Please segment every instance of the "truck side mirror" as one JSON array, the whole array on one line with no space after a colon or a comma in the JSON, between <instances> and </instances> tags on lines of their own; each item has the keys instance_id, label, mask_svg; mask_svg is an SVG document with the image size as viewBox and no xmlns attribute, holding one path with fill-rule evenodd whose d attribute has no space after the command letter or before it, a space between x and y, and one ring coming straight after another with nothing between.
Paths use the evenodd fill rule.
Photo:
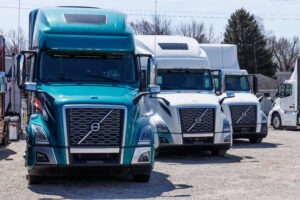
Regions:
<instances>
[{"instance_id":1,"label":"truck side mirror","mask_svg":"<svg viewBox=\"0 0 300 200\"><path fill-rule=\"evenodd\" d=\"M284 84L280 84L278 87L278 93L277 91L278 97L283 98L284 96L284 86L285 88Z\"/></svg>"},{"instance_id":2,"label":"truck side mirror","mask_svg":"<svg viewBox=\"0 0 300 200\"><path fill-rule=\"evenodd\" d=\"M215 94L219 96L220 95L222 95L222 85L221 70L211 70L212 79L214 88L215 90Z\"/></svg>"},{"instance_id":3,"label":"truck side mirror","mask_svg":"<svg viewBox=\"0 0 300 200\"><path fill-rule=\"evenodd\" d=\"M26 59L24 54L19 54L16 56L17 72L17 84L20 89L23 89L25 87L24 83L25 83L26 74L25 69L25 65Z\"/></svg>"},{"instance_id":4,"label":"truck side mirror","mask_svg":"<svg viewBox=\"0 0 300 200\"><path fill-rule=\"evenodd\" d=\"M0 93L5 93L7 88L7 85L5 77L5 75L6 77L5 72L0 72Z\"/></svg>"},{"instance_id":5,"label":"truck side mirror","mask_svg":"<svg viewBox=\"0 0 300 200\"><path fill-rule=\"evenodd\" d=\"M149 93L152 94L156 94L160 93L160 86L158 85L149 85Z\"/></svg>"},{"instance_id":6,"label":"truck side mirror","mask_svg":"<svg viewBox=\"0 0 300 200\"><path fill-rule=\"evenodd\" d=\"M223 103L225 99L232 98L236 97L235 96L235 93L233 92L226 92L226 96L222 98L219 102L220 105L222 105L222 103Z\"/></svg>"},{"instance_id":7,"label":"truck side mirror","mask_svg":"<svg viewBox=\"0 0 300 200\"><path fill-rule=\"evenodd\" d=\"M33 82L25 82L24 86L25 84L25 89L28 91L36 91L37 89L37 83Z\"/></svg>"},{"instance_id":8,"label":"truck side mirror","mask_svg":"<svg viewBox=\"0 0 300 200\"><path fill-rule=\"evenodd\" d=\"M254 74L253 79L253 93L256 94L257 94L258 90L258 80L256 76Z\"/></svg>"}]
</instances>

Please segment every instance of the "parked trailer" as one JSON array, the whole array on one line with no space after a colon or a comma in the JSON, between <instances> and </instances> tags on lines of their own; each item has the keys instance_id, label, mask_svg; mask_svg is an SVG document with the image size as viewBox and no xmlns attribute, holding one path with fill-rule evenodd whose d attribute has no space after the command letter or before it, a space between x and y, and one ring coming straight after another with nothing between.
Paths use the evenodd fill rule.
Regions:
<instances>
[{"instance_id":1,"label":"parked trailer","mask_svg":"<svg viewBox=\"0 0 300 200\"><path fill-rule=\"evenodd\" d=\"M28 183L38 183L44 177L66 175L94 175L105 173L115 173L122 172L132 175L134 180L148 182L154 165L154 149L153 132L150 125L151 110L145 110L145 96L159 92L159 86L149 86L147 92L141 92L138 59L145 57L150 57L150 55L136 55L134 42L133 33L126 20L126 16L121 12L96 8L78 7L57 7L37 9L32 11L29 18L29 50L17 56L18 70L18 85L28 93L28 104L27 141L25 158L28 171Z\"/></svg>"},{"instance_id":2,"label":"parked trailer","mask_svg":"<svg viewBox=\"0 0 300 200\"><path fill-rule=\"evenodd\" d=\"M156 116L152 121L159 139L159 150L190 147L196 147L199 149L210 151L215 155L224 155L231 146L232 140L232 134L229 122L223 113L217 97L214 91L211 74L207 57L204 51L199 48L198 43L195 39L179 36L143 35L135 36L137 50L144 53L148 52L152 54L152 59L155 64L157 69L156 73L148 74L144 75L151 79L155 79L161 88L161 93L157 95L158 98L155 104L151 105L155 110Z\"/></svg>"},{"instance_id":3,"label":"parked trailer","mask_svg":"<svg viewBox=\"0 0 300 200\"><path fill-rule=\"evenodd\" d=\"M263 111L261 110L259 101L255 94L257 90L257 82L255 77L253 77L253 86L251 90L248 72L245 70L240 69L237 57L237 46L233 44L199 44L199 47L205 51L209 59L211 69L215 70L214 81L216 89L222 93L219 98L226 96L227 92L236 94L234 98L223 100L222 109L229 119L233 129L233 138L244 138L249 139L250 142L254 143L258 143L262 142L262 139L266 137L268 133L267 122L267 118Z\"/></svg>"},{"instance_id":4,"label":"parked trailer","mask_svg":"<svg viewBox=\"0 0 300 200\"><path fill-rule=\"evenodd\" d=\"M0 144L7 144L9 140L18 140L19 136L21 132L20 120L21 106L21 93L16 83L16 69L13 61L14 61L12 56L5 56L5 41L4 37L0 36L0 62L1 84L2 82L1 89L0 102L1 106L0 117Z\"/></svg>"}]
</instances>

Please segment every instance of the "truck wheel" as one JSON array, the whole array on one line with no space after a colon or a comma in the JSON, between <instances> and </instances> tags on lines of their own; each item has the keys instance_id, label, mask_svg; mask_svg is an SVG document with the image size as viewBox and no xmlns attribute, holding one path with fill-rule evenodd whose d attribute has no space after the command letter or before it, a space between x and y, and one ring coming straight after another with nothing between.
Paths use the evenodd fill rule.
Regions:
<instances>
[{"instance_id":1,"label":"truck wheel","mask_svg":"<svg viewBox=\"0 0 300 200\"><path fill-rule=\"evenodd\" d=\"M277 129L282 129L282 124L280 115L277 113L275 113L272 118L272 125L274 129L279 130Z\"/></svg>"},{"instance_id":2,"label":"truck wheel","mask_svg":"<svg viewBox=\"0 0 300 200\"><path fill-rule=\"evenodd\" d=\"M150 176L150 174L146 174L144 175L133 175L133 178L134 182L149 182Z\"/></svg>"},{"instance_id":3,"label":"truck wheel","mask_svg":"<svg viewBox=\"0 0 300 200\"><path fill-rule=\"evenodd\" d=\"M252 138L248 140L252 143L261 143L263 139L264 138Z\"/></svg>"},{"instance_id":4,"label":"truck wheel","mask_svg":"<svg viewBox=\"0 0 300 200\"><path fill-rule=\"evenodd\" d=\"M7 145L9 142L9 137L7 133L3 139L2 137L2 143L3 145Z\"/></svg>"},{"instance_id":5,"label":"truck wheel","mask_svg":"<svg viewBox=\"0 0 300 200\"><path fill-rule=\"evenodd\" d=\"M214 150L211 152L213 156L225 156L227 152L227 150Z\"/></svg>"},{"instance_id":6,"label":"truck wheel","mask_svg":"<svg viewBox=\"0 0 300 200\"><path fill-rule=\"evenodd\" d=\"M42 177L40 176L27 175L27 177L26 177L28 181L29 184L38 184L42 182Z\"/></svg>"},{"instance_id":7,"label":"truck wheel","mask_svg":"<svg viewBox=\"0 0 300 200\"><path fill-rule=\"evenodd\" d=\"M155 158L159 158L159 155L160 153L158 149L156 149L155 152Z\"/></svg>"}]
</instances>

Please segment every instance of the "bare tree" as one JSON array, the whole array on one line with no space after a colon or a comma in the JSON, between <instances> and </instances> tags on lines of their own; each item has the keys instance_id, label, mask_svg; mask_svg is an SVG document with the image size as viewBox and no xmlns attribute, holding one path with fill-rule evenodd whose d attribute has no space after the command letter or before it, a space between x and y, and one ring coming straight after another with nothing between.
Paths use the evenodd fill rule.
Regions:
<instances>
[{"instance_id":1,"label":"bare tree","mask_svg":"<svg viewBox=\"0 0 300 200\"><path fill-rule=\"evenodd\" d=\"M21 28L20 31L19 39L21 40L18 40L18 32L16 30L12 29L5 34L6 46L6 54L9 55L15 54L19 53L19 44L20 46L20 50L22 50L26 49L26 41L23 30ZM20 45L19 43L20 41Z\"/></svg>"},{"instance_id":2,"label":"bare tree","mask_svg":"<svg viewBox=\"0 0 300 200\"><path fill-rule=\"evenodd\" d=\"M195 21L190 22L192 23L186 24L182 24L179 30L179 33L184 36L191 37L195 39L200 43L204 43L206 42L205 31L204 24L202 23L198 23Z\"/></svg>"},{"instance_id":3,"label":"bare tree","mask_svg":"<svg viewBox=\"0 0 300 200\"><path fill-rule=\"evenodd\" d=\"M151 20L151 22L144 20L144 19L140 21L132 22L129 23L133 30L134 30L135 34L150 35L170 35L174 32L173 31L171 28L171 20L165 17L161 16L157 15L159 16L153 16Z\"/></svg>"},{"instance_id":4,"label":"bare tree","mask_svg":"<svg viewBox=\"0 0 300 200\"><path fill-rule=\"evenodd\" d=\"M277 68L278 71L293 71L295 63L298 55L299 57L300 47L300 43L299 38L295 36L291 39L284 38L282 37L277 40L276 39L275 37L271 37L270 40L270 44L273 54L273 58L275 62L276 62L278 67Z\"/></svg>"},{"instance_id":5,"label":"bare tree","mask_svg":"<svg viewBox=\"0 0 300 200\"><path fill-rule=\"evenodd\" d=\"M216 42L217 40L215 39L213 26L211 25L209 28L208 33L206 33L205 26L203 23L199 23L195 21L191 21L193 22L186 24L182 24L178 31L181 35L194 38L195 39L200 43L207 43Z\"/></svg>"},{"instance_id":6,"label":"bare tree","mask_svg":"<svg viewBox=\"0 0 300 200\"><path fill-rule=\"evenodd\" d=\"M174 32L173 31L171 28L171 20L165 17L157 15L158 16L153 16L152 21L153 21L154 33L154 34L159 35L170 35Z\"/></svg>"},{"instance_id":7,"label":"bare tree","mask_svg":"<svg viewBox=\"0 0 300 200\"><path fill-rule=\"evenodd\" d=\"M131 22L129 23L132 28L133 29L135 34L139 34L144 35L150 34L153 32L152 28L152 24L149 22L143 19L143 20L136 22Z\"/></svg>"}]
</instances>

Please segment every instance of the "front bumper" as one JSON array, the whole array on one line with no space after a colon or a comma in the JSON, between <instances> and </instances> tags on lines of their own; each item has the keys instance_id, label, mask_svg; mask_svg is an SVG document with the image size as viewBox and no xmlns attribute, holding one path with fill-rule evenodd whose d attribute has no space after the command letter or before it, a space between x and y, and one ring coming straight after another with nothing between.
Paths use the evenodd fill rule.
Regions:
<instances>
[{"instance_id":1,"label":"front bumper","mask_svg":"<svg viewBox=\"0 0 300 200\"><path fill-rule=\"evenodd\" d=\"M268 128L267 123L266 123L259 124L259 126L261 131L260 132L256 132L256 127L258 126L251 126L251 128L246 127L245 130L240 129L240 131L238 132L235 131L235 127L233 127L233 135L232 133L233 139L240 138L254 139L265 138L268 134Z\"/></svg>"},{"instance_id":2,"label":"front bumper","mask_svg":"<svg viewBox=\"0 0 300 200\"><path fill-rule=\"evenodd\" d=\"M152 168L150 164L138 164L134 165L110 165L100 166L74 165L37 165L32 169L27 171L29 175L40 176L89 176L106 175L113 174L136 175L146 175L151 174Z\"/></svg>"},{"instance_id":3,"label":"front bumper","mask_svg":"<svg viewBox=\"0 0 300 200\"><path fill-rule=\"evenodd\" d=\"M251 132L253 133L249 132L245 132L247 133L233 133L233 139L240 138L255 139L260 138L264 138L268 135L267 133L263 133Z\"/></svg>"},{"instance_id":4,"label":"front bumper","mask_svg":"<svg viewBox=\"0 0 300 200\"><path fill-rule=\"evenodd\" d=\"M160 145L158 149L162 151L175 150L193 149L197 150L206 151L224 150L229 150L231 147L231 143L224 143L220 144L180 144L182 145L174 144L166 144Z\"/></svg>"}]
</instances>

